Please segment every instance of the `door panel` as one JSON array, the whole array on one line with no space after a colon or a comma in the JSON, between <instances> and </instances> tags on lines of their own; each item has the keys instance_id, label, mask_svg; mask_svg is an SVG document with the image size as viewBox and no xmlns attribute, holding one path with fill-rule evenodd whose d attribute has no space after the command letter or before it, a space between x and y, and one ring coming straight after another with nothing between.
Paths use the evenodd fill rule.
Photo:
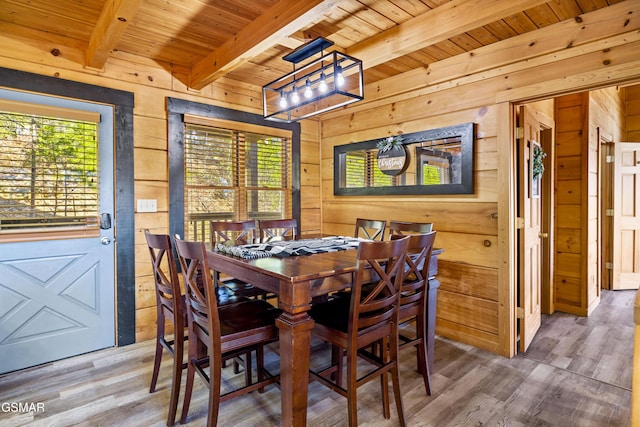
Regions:
<instances>
[{"instance_id":1,"label":"door panel","mask_svg":"<svg viewBox=\"0 0 640 427\"><path fill-rule=\"evenodd\" d=\"M525 352L539 328L541 323L541 294L542 248L541 241L542 199L541 194L542 186L540 181L536 182L532 177L531 164L535 147L540 147L540 124L530 110L523 105L520 109L520 127L524 129L522 137L519 141L518 161L519 181L519 209L518 214L521 224L519 230L519 305L518 309L520 342L520 351Z\"/></svg>"},{"instance_id":2,"label":"door panel","mask_svg":"<svg viewBox=\"0 0 640 427\"><path fill-rule=\"evenodd\" d=\"M614 143L614 156L613 223L612 266L613 270L612 279L612 289L638 289L640 282L640 143L622 143Z\"/></svg>"},{"instance_id":3,"label":"door panel","mask_svg":"<svg viewBox=\"0 0 640 427\"><path fill-rule=\"evenodd\" d=\"M46 229L39 233L10 230L10 235L0 231L0 373L16 370L115 345L115 251L113 226L101 228L96 220L85 225ZM98 210L92 218L98 218L100 213L110 214L113 224L114 204L113 156L113 110L111 106L83 103L71 100L63 100L31 94L0 90L0 98L35 104L40 104L99 113L98 140ZM15 200L13 205L20 206L22 202Z\"/></svg>"},{"instance_id":4,"label":"door panel","mask_svg":"<svg viewBox=\"0 0 640 427\"><path fill-rule=\"evenodd\" d=\"M96 249L95 239L74 239L63 241L32 242L11 244L13 254L30 253L29 259L4 253L0 260L0 352L3 356L0 365L0 372L6 372L16 370L114 345L114 297L113 286L106 286L101 280L104 270L113 271L112 245L101 245Z\"/></svg>"}]
</instances>

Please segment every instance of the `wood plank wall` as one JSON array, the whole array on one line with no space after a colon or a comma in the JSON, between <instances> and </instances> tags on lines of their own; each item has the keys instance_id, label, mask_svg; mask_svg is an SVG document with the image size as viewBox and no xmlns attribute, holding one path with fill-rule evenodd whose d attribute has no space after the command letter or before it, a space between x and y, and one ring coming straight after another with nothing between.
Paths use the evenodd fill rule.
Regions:
<instances>
[{"instance_id":1,"label":"wood plank wall","mask_svg":"<svg viewBox=\"0 0 640 427\"><path fill-rule=\"evenodd\" d=\"M597 306L601 288L599 233L600 209L599 193L600 177L600 155L599 132L603 132L615 141L621 141L625 121L624 90L613 87L605 89L559 97L555 101L556 139L556 222L555 226L556 244L556 265L554 282L555 310L585 316Z\"/></svg>"},{"instance_id":2,"label":"wood plank wall","mask_svg":"<svg viewBox=\"0 0 640 427\"><path fill-rule=\"evenodd\" d=\"M640 85L626 87L626 123L625 136L624 140L628 142L640 142Z\"/></svg>"},{"instance_id":3,"label":"wood plank wall","mask_svg":"<svg viewBox=\"0 0 640 427\"><path fill-rule=\"evenodd\" d=\"M625 104L626 88L611 87L606 89L596 90L589 92L588 146L589 158L587 169L587 199L585 203L587 207L586 218L587 227L582 231L588 234L584 237L588 250L588 255L584 261L583 270L585 274L584 289L586 293L586 307L588 315L596 308L600 300L600 291L602 287L602 256L603 248L601 234L602 212L601 185L604 172L602 139L618 142L624 140L626 117L626 108Z\"/></svg>"}]
</instances>

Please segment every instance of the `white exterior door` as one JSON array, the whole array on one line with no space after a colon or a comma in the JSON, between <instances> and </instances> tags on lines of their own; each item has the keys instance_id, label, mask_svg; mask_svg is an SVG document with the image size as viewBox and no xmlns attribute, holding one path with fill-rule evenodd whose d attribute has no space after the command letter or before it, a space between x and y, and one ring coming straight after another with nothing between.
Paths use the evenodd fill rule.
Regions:
<instances>
[{"instance_id":1,"label":"white exterior door","mask_svg":"<svg viewBox=\"0 0 640 427\"><path fill-rule=\"evenodd\" d=\"M115 345L115 285L114 204L113 149L113 107L0 90L0 99L42 105L65 109L90 112L99 114L97 168L98 196L98 208L94 216L83 225L43 228L38 232L17 228L10 230L4 228L0 216L0 373L16 370ZM6 167L0 173L8 174ZM20 205L13 199L13 205Z\"/></svg>"}]
</instances>

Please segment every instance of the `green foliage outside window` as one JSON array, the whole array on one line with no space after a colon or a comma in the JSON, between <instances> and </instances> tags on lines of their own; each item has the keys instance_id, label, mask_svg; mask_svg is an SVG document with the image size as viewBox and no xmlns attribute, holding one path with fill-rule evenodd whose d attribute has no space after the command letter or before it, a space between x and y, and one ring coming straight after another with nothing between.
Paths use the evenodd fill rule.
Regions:
<instances>
[{"instance_id":1,"label":"green foliage outside window","mask_svg":"<svg viewBox=\"0 0 640 427\"><path fill-rule=\"evenodd\" d=\"M441 183L440 168L436 166L427 164L423 164L422 171L422 185L436 185Z\"/></svg>"},{"instance_id":2,"label":"green foliage outside window","mask_svg":"<svg viewBox=\"0 0 640 427\"><path fill-rule=\"evenodd\" d=\"M11 227L69 225L75 223L86 223L88 218L96 218L99 210L98 201L98 123L53 118L19 113L0 112L0 143L3 148L0 152L0 218L3 228Z\"/></svg>"}]
</instances>

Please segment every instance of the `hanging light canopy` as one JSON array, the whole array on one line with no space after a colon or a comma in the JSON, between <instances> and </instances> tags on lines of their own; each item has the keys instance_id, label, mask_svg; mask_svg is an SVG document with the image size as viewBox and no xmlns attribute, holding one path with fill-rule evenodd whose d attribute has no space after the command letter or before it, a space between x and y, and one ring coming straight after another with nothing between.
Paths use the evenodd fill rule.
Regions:
<instances>
[{"instance_id":1,"label":"hanging light canopy","mask_svg":"<svg viewBox=\"0 0 640 427\"><path fill-rule=\"evenodd\" d=\"M266 119L288 123L304 119L363 99L363 76L362 61L345 54L335 51L325 54L323 50L331 46L333 42L320 37L300 47L282 58L293 64L293 71L262 87L263 101L263 114ZM300 62L308 59L317 53L321 53L321 57L299 66Z\"/></svg>"}]
</instances>

